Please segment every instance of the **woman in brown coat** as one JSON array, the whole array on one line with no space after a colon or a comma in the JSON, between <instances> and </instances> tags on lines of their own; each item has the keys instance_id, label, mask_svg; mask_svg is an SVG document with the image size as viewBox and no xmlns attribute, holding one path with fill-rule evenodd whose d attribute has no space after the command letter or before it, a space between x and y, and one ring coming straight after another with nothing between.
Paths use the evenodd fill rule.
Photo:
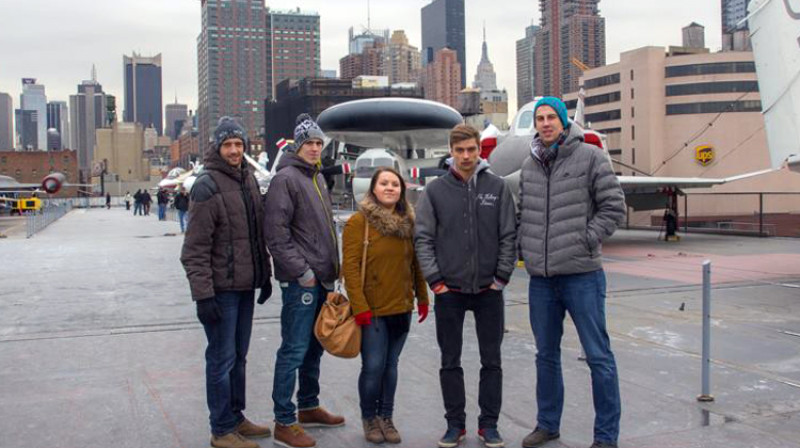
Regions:
<instances>
[{"instance_id":1,"label":"woman in brown coat","mask_svg":"<svg viewBox=\"0 0 800 448\"><path fill-rule=\"evenodd\" d=\"M346 287L356 321L362 329L362 368L358 382L362 418L366 440L375 443L400 443L401 439L392 419L399 356L408 334L415 296L421 323L427 316L429 303L426 285L416 258L413 241L414 227L414 213L405 196L405 183L396 170L382 166L373 175L369 190L356 213L348 220L343 233L343 270ZM361 269L365 237L365 226L368 226L365 279L362 285Z\"/></svg>"}]
</instances>

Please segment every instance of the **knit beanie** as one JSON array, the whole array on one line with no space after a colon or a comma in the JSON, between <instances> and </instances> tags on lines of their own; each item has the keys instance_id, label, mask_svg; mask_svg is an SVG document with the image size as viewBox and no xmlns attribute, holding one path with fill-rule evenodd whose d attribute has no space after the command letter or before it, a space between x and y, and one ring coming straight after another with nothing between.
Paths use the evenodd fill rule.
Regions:
<instances>
[{"instance_id":1,"label":"knit beanie","mask_svg":"<svg viewBox=\"0 0 800 448\"><path fill-rule=\"evenodd\" d=\"M324 141L325 136L321 129L309 114L303 113L298 116L296 120L296 126L294 132L295 151L300 149L304 143L310 139L317 139Z\"/></svg>"},{"instance_id":2,"label":"knit beanie","mask_svg":"<svg viewBox=\"0 0 800 448\"><path fill-rule=\"evenodd\" d=\"M544 105L549 106L555 111L559 118L562 123L563 128L566 129L570 126L566 106L564 102L558 98L554 97L547 96L541 98L536 104L534 110L534 116L535 118L536 111L539 107Z\"/></svg>"},{"instance_id":3,"label":"knit beanie","mask_svg":"<svg viewBox=\"0 0 800 448\"><path fill-rule=\"evenodd\" d=\"M236 138L241 139L244 144L245 153L247 152L249 145L247 134L245 130L233 117L224 116L219 119L217 127L214 131L215 147L218 152L224 142L229 139Z\"/></svg>"}]
</instances>

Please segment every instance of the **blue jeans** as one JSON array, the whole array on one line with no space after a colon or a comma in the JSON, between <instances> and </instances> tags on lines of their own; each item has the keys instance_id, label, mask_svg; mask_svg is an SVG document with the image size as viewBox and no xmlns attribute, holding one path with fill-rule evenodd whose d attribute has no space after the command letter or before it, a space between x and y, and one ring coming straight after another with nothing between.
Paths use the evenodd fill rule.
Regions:
<instances>
[{"instance_id":1,"label":"blue jeans","mask_svg":"<svg viewBox=\"0 0 800 448\"><path fill-rule=\"evenodd\" d=\"M242 411L245 409L245 391L246 359L251 335L254 307L254 291L231 291L217 293L216 298L222 312L222 319L211 325L203 325L208 340L208 344L205 355L206 359L206 384L207 402L210 413L211 432L215 435L219 436L231 433L244 418Z\"/></svg>"},{"instance_id":2,"label":"blue jeans","mask_svg":"<svg viewBox=\"0 0 800 448\"><path fill-rule=\"evenodd\" d=\"M135 202L134 205L134 211L133 213L135 217L138 213L138 215L142 215L142 206L141 202Z\"/></svg>"},{"instance_id":3,"label":"blue jeans","mask_svg":"<svg viewBox=\"0 0 800 448\"><path fill-rule=\"evenodd\" d=\"M188 212L183 210L178 210L178 218L180 225L181 230L182 234L184 232L188 222Z\"/></svg>"},{"instance_id":4,"label":"blue jeans","mask_svg":"<svg viewBox=\"0 0 800 448\"><path fill-rule=\"evenodd\" d=\"M158 204L158 219L161 220L165 220L166 218L166 209L167 205L165 204Z\"/></svg>"},{"instance_id":5,"label":"blue jeans","mask_svg":"<svg viewBox=\"0 0 800 448\"><path fill-rule=\"evenodd\" d=\"M394 398L397 386L399 357L408 335L407 331L397 334L390 334L385 317L374 317L370 325L361 327L362 331L362 343L361 350L362 366L358 382L361 413L363 419L371 419L378 415L387 418L391 418L393 414ZM403 316L410 318L410 313Z\"/></svg>"},{"instance_id":6,"label":"blue jeans","mask_svg":"<svg viewBox=\"0 0 800 448\"><path fill-rule=\"evenodd\" d=\"M282 293L281 329L282 343L277 353L274 372L273 395L275 421L286 426L296 422L296 409L304 410L318 407L320 364L323 349L313 334L313 326L328 292L319 284L312 288L301 287L296 281L281 285ZM297 397L297 409L292 401L296 382L299 382Z\"/></svg>"},{"instance_id":7,"label":"blue jeans","mask_svg":"<svg viewBox=\"0 0 800 448\"><path fill-rule=\"evenodd\" d=\"M538 409L537 426L552 432L559 431L564 399L564 389L561 365L561 342L565 312L568 311L574 323L591 371L593 398L595 411L594 438L598 442L614 443L618 440L621 405L616 364L606 329L605 309L606 281L603 269L587 273L549 277L531 277L529 287L529 314L537 349L536 361L537 373L537 387L536 392Z\"/></svg>"}]
</instances>

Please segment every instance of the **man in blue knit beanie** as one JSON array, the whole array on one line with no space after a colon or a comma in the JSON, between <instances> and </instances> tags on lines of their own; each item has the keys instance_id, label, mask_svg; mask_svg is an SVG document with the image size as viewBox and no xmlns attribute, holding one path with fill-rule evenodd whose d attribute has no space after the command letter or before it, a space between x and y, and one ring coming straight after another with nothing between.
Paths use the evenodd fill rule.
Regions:
<instances>
[{"instance_id":1,"label":"man in blue knit beanie","mask_svg":"<svg viewBox=\"0 0 800 448\"><path fill-rule=\"evenodd\" d=\"M564 386L561 368L561 341L565 315L569 313L579 335L591 376L595 415L593 448L617 448L621 407L617 368L606 326L605 308L606 280L602 265L602 242L612 235L626 214L623 191L604 152L585 142L583 130L568 120L566 106L559 98L545 97L538 101L534 110L534 122L537 133L531 144L531 156L526 158L520 171L518 244L529 277L529 317L537 349L536 360L537 375L536 388L537 412L535 429L522 441L523 448L535 448L560 437L560 427L564 401Z\"/></svg>"}]
</instances>

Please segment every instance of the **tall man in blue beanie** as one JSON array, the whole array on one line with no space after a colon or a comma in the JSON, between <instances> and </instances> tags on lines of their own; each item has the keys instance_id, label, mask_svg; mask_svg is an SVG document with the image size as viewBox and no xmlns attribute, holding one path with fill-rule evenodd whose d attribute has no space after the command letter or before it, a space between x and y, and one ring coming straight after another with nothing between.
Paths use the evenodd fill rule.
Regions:
<instances>
[{"instance_id":1,"label":"tall man in blue beanie","mask_svg":"<svg viewBox=\"0 0 800 448\"><path fill-rule=\"evenodd\" d=\"M529 291L530 321L537 347L537 427L522 442L523 447L532 448L558 438L564 398L560 345L565 314L569 313L575 325L591 371L595 415L593 448L612 448L617 446L621 408L616 364L606 329L605 307L606 281L601 262L602 241L612 235L626 214L623 192L608 160L602 150L584 142L583 129L569 121L565 104L559 98L545 97L538 101L534 110L536 134L532 140L530 157L526 158L520 174L518 244L530 278Z\"/></svg>"}]
</instances>

